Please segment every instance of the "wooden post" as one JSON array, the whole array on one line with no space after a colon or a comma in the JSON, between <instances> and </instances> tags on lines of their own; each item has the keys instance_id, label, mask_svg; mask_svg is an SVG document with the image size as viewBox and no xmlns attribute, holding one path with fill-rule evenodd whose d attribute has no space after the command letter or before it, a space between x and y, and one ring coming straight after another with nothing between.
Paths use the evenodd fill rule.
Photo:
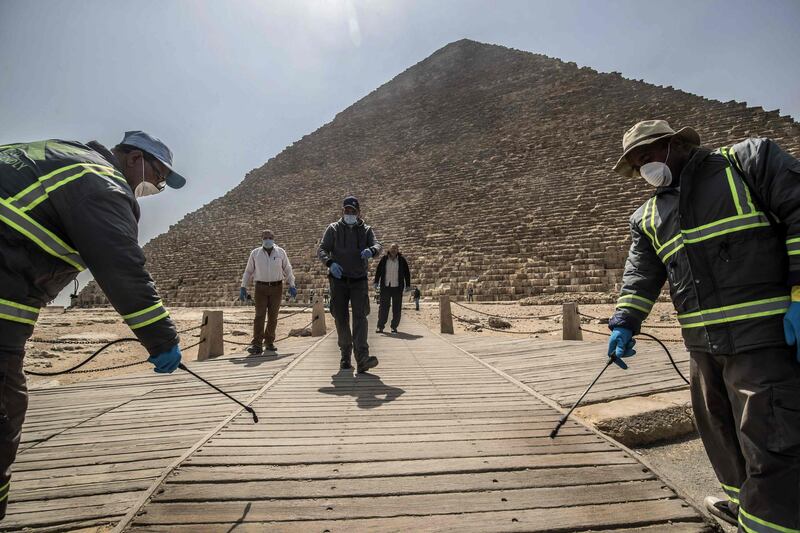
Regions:
<instances>
[{"instance_id":1,"label":"wooden post","mask_svg":"<svg viewBox=\"0 0 800 533\"><path fill-rule=\"evenodd\" d=\"M576 303L571 302L569 303L564 303L562 309L562 340L583 340L582 336L582 332L580 328L580 317L578 313L578 308Z\"/></svg>"},{"instance_id":2,"label":"wooden post","mask_svg":"<svg viewBox=\"0 0 800 533\"><path fill-rule=\"evenodd\" d=\"M325 313L323 301L320 295L315 295L312 311L312 322L311 329L313 337L318 337L326 335Z\"/></svg>"},{"instance_id":3,"label":"wooden post","mask_svg":"<svg viewBox=\"0 0 800 533\"><path fill-rule=\"evenodd\" d=\"M453 320L451 310L449 295L440 295L440 329L441 333L454 334Z\"/></svg>"},{"instance_id":4,"label":"wooden post","mask_svg":"<svg viewBox=\"0 0 800 533\"><path fill-rule=\"evenodd\" d=\"M209 311L207 310L203 312L203 325L200 330L200 339L205 339L198 347L197 361L207 360L212 357L217 357L224 354L223 330L223 311Z\"/></svg>"}]
</instances>

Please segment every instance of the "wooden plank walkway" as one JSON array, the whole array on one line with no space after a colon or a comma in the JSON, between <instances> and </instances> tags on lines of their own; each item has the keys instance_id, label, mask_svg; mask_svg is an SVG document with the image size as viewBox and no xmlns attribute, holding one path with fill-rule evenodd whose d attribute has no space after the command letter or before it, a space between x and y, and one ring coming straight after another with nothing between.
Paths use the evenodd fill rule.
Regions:
<instances>
[{"instance_id":1,"label":"wooden plank walkway","mask_svg":"<svg viewBox=\"0 0 800 533\"><path fill-rule=\"evenodd\" d=\"M606 360L607 343L594 341L564 341L517 337L461 335L452 337L453 343L496 368L505 372L562 406L570 407L602 368ZM636 345L637 355L626 360L629 370L623 370L615 365L608 369L585 399L583 404L588 404L630 397L684 389L688 389L688 385L678 376L661 347L656 343L643 340ZM671 343L668 347L684 377L689 378L689 354L682 345Z\"/></svg>"},{"instance_id":2,"label":"wooden plank walkway","mask_svg":"<svg viewBox=\"0 0 800 533\"><path fill-rule=\"evenodd\" d=\"M371 335L372 352L382 360L374 376L339 372L335 333L297 359L289 370L254 401L262 423L254 425L247 414L236 416L173 469L162 472L165 481L125 527L133 531L328 531L710 531L696 510L677 497L656 475L619 447L581 425L569 420L555 441L547 435L561 414L536 396L418 324L406 319L402 336ZM578 351L582 344L566 347Z\"/></svg>"},{"instance_id":3,"label":"wooden plank walkway","mask_svg":"<svg viewBox=\"0 0 800 533\"><path fill-rule=\"evenodd\" d=\"M102 524L114 524L124 516L166 468L192 445L239 408L181 370L168 376L154 374L148 367L140 373L32 391L19 454L14 467L8 516L0 524L0 530L36 529L70 530ZM194 370L244 401L317 339L304 338L284 341L278 356L252 357L234 356L188 365Z\"/></svg>"}]
</instances>

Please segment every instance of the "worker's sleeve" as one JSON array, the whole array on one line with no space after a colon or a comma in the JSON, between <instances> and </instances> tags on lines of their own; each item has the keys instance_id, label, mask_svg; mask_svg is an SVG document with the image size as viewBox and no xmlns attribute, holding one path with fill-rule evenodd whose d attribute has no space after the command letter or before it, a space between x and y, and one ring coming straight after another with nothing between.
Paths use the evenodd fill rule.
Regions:
<instances>
[{"instance_id":1,"label":"worker's sleeve","mask_svg":"<svg viewBox=\"0 0 800 533\"><path fill-rule=\"evenodd\" d=\"M620 296L617 302L616 310L609 322L609 328L622 327L632 330L637 335L640 331L642 322L648 317L667 277L666 268L657 255L652 245L640 230L638 219L634 216L631 220L631 244L624 271Z\"/></svg>"},{"instance_id":2,"label":"worker's sleeve","mask_svg":"<svg viewBox=\"0 0 800 533\"><path fill-rule=\"evenodd\" d=\"M284 276L288 283L290 287L295 287L295 278L293 272L292 266L288 257L284 250L283 265L283 270Z\"/></svg>"},{"instance_id":3,"label":"worker's sleeve","mask_svg":"<svg viewBox=\"0 0 800 533\"><path fill-rule=\"evenodd\" d=\"M328 268L334 262L331 254L333 250L335 238L333 226L329 225L324 232L323 237L318 250L318 257Z\"/></svg>"},{"instance_id":4,"label":"worker's sleeve","mask_svg":"<svg viewBox=\"0 0 800 533\"><path fill-rule=\"evenodd\" d=\"M734 162L738 162L749 186L754 187L760 200L767 205L761 207L768 210L786 226L786 243L789 260L789 269L788 280L790 285L800 285L800 161L784 151L774 142L765 138L751 138L732 146L735 157Z\"/></svg>"},{"instance_id":5,"label":"worker's sleeve","mask_svg":"<svg viewBox=\"0 0 800 533\"><path fill-rule=\"evenodd\" d=\"M249 284L253 277L255 269L255 262L254 258L255 254L251 252L248 259L246 267L244 271L241 283L241 287L248 288Z\"/></svg>"},{"instance_id":6,"label":"worker's sleeve","mask_svg":"<svg viewBox=\"0 0 800 533\"><path fill-rule=\"evenodd\" d=\"M373 254L373 258L376 258L381 255L382 247L381 243L377 241L372 227L369 227L366 234L367 242L367 247L371 250Z\"/></svg>"},{"instance_id":7,"label":"worker's sleeve","mask_svg":"<svg viewBox=\"0 0 800 533\"><path fill-rule=\"evenodd\" d=\"M62 220L67 236L78 251L111 304L122 317L150 354L155 355L167 351L179 342L175 326L159 297L153 280L145 268L146 259L138 243L138 227L132 204L133 200L123 190L107 189L81 197Z\"/></svg>"}]
</instances>

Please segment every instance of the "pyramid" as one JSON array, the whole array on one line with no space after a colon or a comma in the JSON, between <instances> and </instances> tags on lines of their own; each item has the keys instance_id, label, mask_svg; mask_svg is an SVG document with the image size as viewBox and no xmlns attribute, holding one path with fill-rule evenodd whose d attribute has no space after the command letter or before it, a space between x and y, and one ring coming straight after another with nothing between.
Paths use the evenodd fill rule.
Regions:
<instances>
[{"instance_id":1,"label":"pyramid","mask_svg":"<svg viewBox=\"0 0 800 533\"><path fill-rule=\"evenodd\" d=\"M769 136L794 156L800 156L800 126L788 116L735 102L720 102L675 89L623 78L619 73L603 73L546 56L462 39L444 47L344 110L329 123L302 138L247 175L237 187L190 214L145 246L149 269L164 300L172 306L205 306L229 304L235 299L249 251L259 243L261 229L271 228L293 262L301 301L306 301L311 290L327 287L326 269L316 258L316 247L327 224L338 218L342 198L349 192L359 196L364 217L385 245L397 241L412 267L412 281L427 296L463 294L470 283L478 300L511 300L527 297L568 297L572 293L614 292L629 245L628 217L653 190L641 180L622 179L610 170L620 153L622 132L641 119L664 118L675 127L694 125L709 148L730 144L751 136ZM80 304L95 305L105 301L94 282L81 293Z\"/></svg>"}]
</instances>

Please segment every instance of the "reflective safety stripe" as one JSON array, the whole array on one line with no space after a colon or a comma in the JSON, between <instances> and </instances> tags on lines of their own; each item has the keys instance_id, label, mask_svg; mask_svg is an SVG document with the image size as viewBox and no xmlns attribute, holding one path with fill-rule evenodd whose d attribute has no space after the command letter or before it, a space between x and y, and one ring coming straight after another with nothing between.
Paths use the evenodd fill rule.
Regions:
<instances>
[{"instance_id":1,"label":"reflective safety stripe","mask_svg":"<svg viewBox=\"0 0 800 533\"><path fill-rule=\"evenodd\" d=\"M740 506L738 518L740 527L749 533L800 533L800 529L796 529L783 526L773 523L758 517L748 512Z\"/></svg>"},{"instance_id":2,"label":"reflective safety stripe","mask_svg":"<svg viewBox=\"0 0 800 533\"><path fill-rule=\"evenodd\" d=\"M656 249L656 253L664 263L667 263L668 259L684 246L683 236L680 233L659 248Z\"/></svg>"},{"instance_id":3,"label":"reflective safety stripe","mask_svg":"<svg viewBox=\"0 0 800 533\"><path fill-rule=\"evenodd\" d=\"M0 298L0 319L3 319L28 324L35 325L39 312L38 308L26 305Z\"/></svg>"},{"instance_id":4,"label":"reflective safety stripe","mask_svg":"<svg viewBox=\"0 0 800 533\"><path fill-rule=\"evenodd\" d=\"M12 197L14 204L24 212L34 208L48 197L48 193L87 174L96 174L113 178L125 182L124 178L112 167L101 165L84 163L80 163L60 168L44 176L39 177L35 182Z\"/></svg>"},{"instance_id":5,"label":"reflective safety stripe","mask_svg":"<svg viewBox=\"0 0 800 533\"><path fill-rule=\"evenodd\" d=\"M768 218L761 212L758 212L745 215L739 215L718 220L702 226L681 231L684 244L692 244L730 233L758 227L765 227L770 225Z\"/></svg>"},{"instance_id":6,"label":"reflective safety stripe","mask_svg":"<svg viewBox=\"0 0 800 533\"><path fill-rule=\"evenodd\" d=\"M755 212L755 207L753 206L749 191L747 187L740 176L734 177L734 167L735 163L733 155L734 153L725 146L719 150L723 156L728 161L729 165L725 170L734 203L739 215L748 214Z\"/></svg>"},{"instance_id":7,"label":"reflective safety stripe","mask_svg":"<svg viewBox=\"0 0 800 533\"><path fill-rule=\"evenodd\" d=\"M646 316L650 313L655 302L646 298L637 295L629 294L622 294L618 300L616 307L621 308L631 308L643 312Z\"/></svg>"},{"instance_id":8,"label":"reflective safety stripe","mask_svg":"<svg viewBox=\"0 0 800 533\"><path fill-rule=\"evenodd\" d=\"M9 480L6 484L1 487L0 488L0 502L1 502L7 499L10 491L10 482Z\"/></svg>"},{"instance_id":9,"label":"reflective safety stripe","mask_svg":"<svg viewBox=\"0 0 800 533\"><path fill-rule=\"evenodd\" d=\"M787 250L788 255L800 255L800 237L793 237L795 238L790 238L786 240L786 244Z\"/></svg>"},{"instance_id":10,"label":"reflective safety stripe","mask_svg":"<svg viewBox=\"0 0 800 533\"><path fill-rule=\"evenodd\" d=\"M61 259L80 271L85 270L86 266L76 250L70 247L54 234L16 207L7 199L0 199L0 220L34 242L47 253Z\"/></svg>"},{"instance_id":11,"label":"reflective safety stripe","mask_svg":"<svg viewBox=\"0 0 800 533\"><path fill-rule=\"evenodd\" d=\"M729 500L737 504L739 503L739 497L740 489L732 486L727 485L720 483Z\"/></svg>"},{"instance_id":12,"label":"reflective safety stripe","mask_svg":"<svg viewBox=\"0 0 800 533\"><path fill-rule=\"evenodd\" d=\"M789 306L790 298L789 295L748 302L678 315L678 320L682 328L692 328L767 316L784 314Z\"/></svg>"},{"instance_id":13,"label":"reflective safety stripe","mask_svg":"<svg viewBox=\"0 0 800 533\"><path fill-rule=\"evenodd\" d=\"M170 315L163 305L160 300L157 304L147 308L128 315L123 316L123 318L130 328L133 330L149 325Z\"/></svg>"}]
</instances>

